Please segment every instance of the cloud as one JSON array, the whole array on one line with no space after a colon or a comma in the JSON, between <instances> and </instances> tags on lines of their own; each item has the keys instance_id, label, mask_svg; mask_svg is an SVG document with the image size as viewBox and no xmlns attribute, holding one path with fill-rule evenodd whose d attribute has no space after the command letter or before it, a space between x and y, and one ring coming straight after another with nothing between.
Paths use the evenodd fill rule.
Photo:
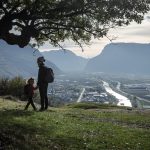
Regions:
<instances>
[{"instance_id":1,"label":"cloud","mask_svg":"<svg viewBox=\"0 0 150 150\"><path fill-rule=\"evenodd\" d=\"M146 19L149 20L150 20L150 16L147 16Z\"/></svg>"},{"instance_id":2,"label":"cloud","mask_svg":"<svg viewBox=\"0 0 150 150\"><path fill-rule=\"evenodd\" d=\"M128 26L114 29L110 30L108 34L108 37L111 38L115 36L118 38L114 41L117 42L124 42L141 43L150 43L150 12L145 16L145 20L140 24L133 22ZM110 41L105 37L99 40L92 39L91 44L89 45L83 45L84 51L83 53L81 49L77 44L76 44L72 41L68 40L61 44L65 49L68 49L72 51L78 55L89 58L93 57L99 54L106 45L110 43ZM54 47L51 45L47 43L42 47L41 46L40 51L50 50L55 49L61 49L58 47Z\"/></svg>"},{"instance_id":3,"label":"cloud","mask_svg":"<svg viewBox=\"0 0 150 150\"><path fill-rule=\"evenodd\" d=\"M145 20L146 20L150 21L150 12L145 15Z\"/></svg>"}]
</instances>

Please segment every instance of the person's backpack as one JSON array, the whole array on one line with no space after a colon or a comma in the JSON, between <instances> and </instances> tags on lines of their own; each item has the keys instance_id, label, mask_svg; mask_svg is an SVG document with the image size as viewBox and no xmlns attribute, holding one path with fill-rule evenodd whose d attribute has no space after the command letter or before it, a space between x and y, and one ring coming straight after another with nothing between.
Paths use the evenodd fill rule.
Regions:
<instances>
[{"instance_id":1,"label":"person's backpack","mask_svg":"<svg viewBox=\"0 0 150 150\"><path fill-rule=\"evenodd\" d=\"M29 85L27 83L24 87L24 95L28 95L29 93Z\"/></svg>"},{"instance_id":2,"label":"person's backpack","mask_svg":"<svg viewBox=\"0 0 150 150\"><path fill-rule=\"evenodd\" d=\"M54 82L54 74L52 69L47 67L46 70L45 78L45 82L50 83Z\"/></svg>"}]
</instances>

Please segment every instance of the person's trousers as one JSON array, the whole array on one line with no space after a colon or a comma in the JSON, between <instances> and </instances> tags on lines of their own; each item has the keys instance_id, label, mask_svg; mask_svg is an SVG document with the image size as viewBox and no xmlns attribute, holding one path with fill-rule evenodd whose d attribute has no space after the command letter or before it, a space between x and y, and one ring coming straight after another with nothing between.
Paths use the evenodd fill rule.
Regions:
<instances>
[{"instance_id":1,"label":"person's trousers","mask_svg":"<svg viewBox=\"0 0 150 150\"><path fill-rule=\"evenodd\" d=\"M47 109L48 107L48 99L47 95L48 83L42 83L44 84L40 84L39 87L40 96L41 102L41 109Z\"/></svg>"},{"instance_id":2,"label":"person's trousers","mask_svg":"<svg viewBox=\"0 0 150 150\"><path fill-rule=\"evenodd\" d=\"M28 102L26 106L25 105L25 109L26 111L31 103L31 105L35 111L36 109L36 108L33 101L32 97L29 97L28 100Z\"/></svg>"}]
</instances>

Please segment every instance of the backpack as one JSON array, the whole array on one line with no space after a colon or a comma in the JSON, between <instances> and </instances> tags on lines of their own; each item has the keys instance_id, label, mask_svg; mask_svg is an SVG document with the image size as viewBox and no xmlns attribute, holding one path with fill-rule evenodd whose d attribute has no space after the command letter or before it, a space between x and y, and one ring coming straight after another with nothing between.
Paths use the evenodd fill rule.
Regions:
<instances>
[{"instance_id":1,"label":"backpack","mask_svg":"<svg viewBox=\"0 0 150 150\"><path fill-rule=\"evenodd\" d=\"M29 94L29 85L27 83L24 87L24 94L27 95Z\"/></svg>"},{"instance_id":2,"label":"backpack","mask_svg":"<svg viewBox=\"0 0 150 150\"><path fill-rule=\"evenodd\" d=\"M45 82L50 83L54 82L54 74L52 69L50 68L46 68L45 75Z\"/></svg>"}]
</instances>

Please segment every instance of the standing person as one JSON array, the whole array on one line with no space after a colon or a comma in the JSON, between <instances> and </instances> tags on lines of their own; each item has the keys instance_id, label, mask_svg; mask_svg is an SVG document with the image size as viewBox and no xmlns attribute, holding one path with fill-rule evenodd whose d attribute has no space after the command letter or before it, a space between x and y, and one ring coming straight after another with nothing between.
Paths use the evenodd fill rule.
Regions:
<instances>
[{"instance_id":1,"label":"standing person","mask_svg":"<svg viewBox=\"0 0 150 150\"><path fill-rule=\"evenodd\" d=\"M25 110L27 110L30 104L31 104L34 110L37 110L34 104L33 100L34 90L38 89L33 86L34 84L34 79L32 78L29 79L28 79L27 83L24 88L24 92L28 100L28 102L26 106L25 105Z\"/></svg>"},{"instance_id":2,"label":"standing person","mask_svg":"<svg viewBox=\"0 0 150 150\"><path fill-rule=\"evenodd\" d=\"M37 63L39 67L38 76L38 80L37 85L39 88L41 102L41 106L40 111L42 111L48 109L48 99L47 92L48 86L48 82L45 82L46 72L47 67L46 67L44 63L45 61L44 57L40 57L37 59Z\"/></svg>"}]
</instances>

